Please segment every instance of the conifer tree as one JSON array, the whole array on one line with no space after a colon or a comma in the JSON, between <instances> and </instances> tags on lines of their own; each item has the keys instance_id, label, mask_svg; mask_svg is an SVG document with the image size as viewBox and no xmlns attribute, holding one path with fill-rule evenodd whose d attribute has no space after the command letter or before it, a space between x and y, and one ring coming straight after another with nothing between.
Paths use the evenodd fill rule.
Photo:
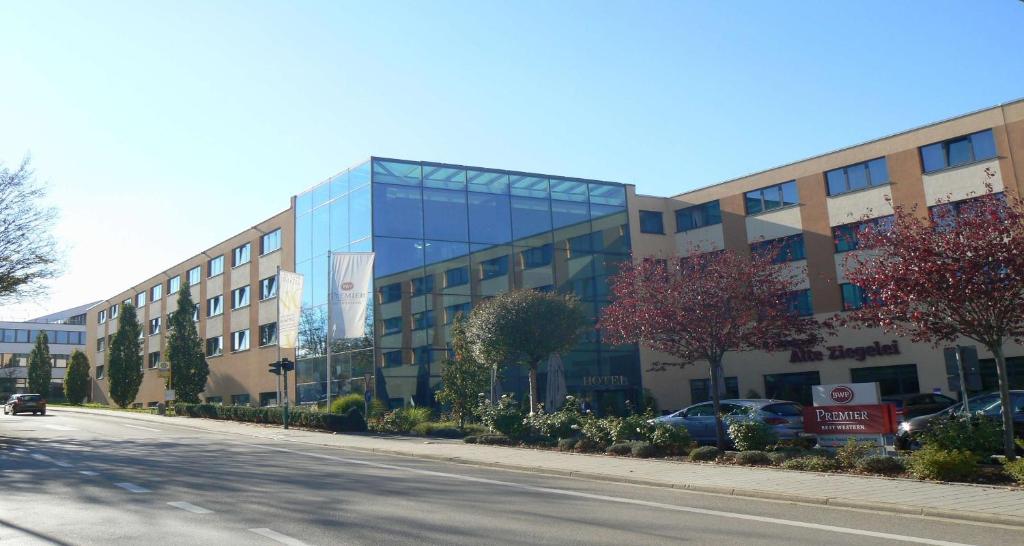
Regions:
<instances>
[{"instance_id":1,"label":"conifer tree","mask_svg":"<svg viewBox=\"0 0 1024 546\"><path fill-rule=\"evenodd\" d=\"M108 380L110 397L118 406L124 408L133 403L140 387L143 377L140 339L141 327L138 321L135 307L130 303L124 303L121 308L118 329L109 347Z\"/></svg>"},{"instance_id":2,"label":"conifer tree","mask_svg":"<svg viewBox=\"0 0 1024 546\"><path fill-rule=\"evenodd\" d=\"M64 391L65 397L68 403L75 405L81 404L88 394L89 382L89 363L85 354L76 349L71 355L64 379Z\"/></svg>"},{"instance_id":3,"label":"conifer tree","mask_svg":"<svg viewBox=\"0 0 1024 546\"><path fill-rule=\"evenodd\" d=\"M48 337L45 331L40 331L36 339L35 346L30 353L28 375L28 385L30 392L39 394L45 398L49 397L50 389L50 385L52 378L52 361L49 350L48 343Z\"/></svg>"},{"instance_id":4,"label":"conifer tree","mask_svg":"<svg viewBox=\"0 0 1024 546\"><path fill-rule=\"evenodd\" d=\"M189 286L186 282L180 288L177 301L177 308L170 318L170 330L167 345L167 357L171 365L171 386L174 390L176 400L188 403L198 403L200 393L204 390L209 372L202 341L198 334L193 317L194 307Z\"/></svg>"}]
</instances>

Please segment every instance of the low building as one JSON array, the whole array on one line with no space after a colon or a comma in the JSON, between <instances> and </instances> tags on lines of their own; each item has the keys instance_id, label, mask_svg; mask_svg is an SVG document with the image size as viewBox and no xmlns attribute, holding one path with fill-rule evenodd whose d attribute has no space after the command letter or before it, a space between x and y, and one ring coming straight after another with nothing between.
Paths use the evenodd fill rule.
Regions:
<instances>
[{"instance_id":1,"label":"low building","mask_svg":"<svg viewBox=\"0 0 1024 546\"><path fill-rule=\"evenodd\" d=\"M96 303L91 303L22 322L0 321L0 400L6 400L10 394L28 392L28 366L29 358L40 332L46 332L50 354L52 359L52 381L50 392L39 393L51 399L63 399L62 385L65 373L72 351L85 349L86 313Z\"/></svg>"}]
</instances>

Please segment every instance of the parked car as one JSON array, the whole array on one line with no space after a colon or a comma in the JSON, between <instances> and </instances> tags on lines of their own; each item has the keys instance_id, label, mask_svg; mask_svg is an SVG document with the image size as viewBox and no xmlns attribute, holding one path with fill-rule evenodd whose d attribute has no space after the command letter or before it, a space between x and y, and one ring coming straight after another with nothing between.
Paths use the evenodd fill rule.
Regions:
<instances>
[{"instance_id":1,"label":"parked car","mask_svg":"<svg viewBox=\"0 0 1024 546\"><path fill-rule=\"evenodd\" d=\"M728 399L720 401L724 424L727 430L730 423L739 420L759 420L770 426L780 439L793 439L806 436L803 431L803 407L798 403L789 401L769 399ZM674 413L656 418L652 421L667 423L674 426L685 427L693 440L700 444L713 444L717 442L715 430L715 420L712 402L703 402L682 409Z\"/></svg>"},{"instance_id":2,"label":"parked car","mask_svg":"<svg viewBox=\"0 0 1024 546\"><path fill-rule=\"evenodd\" d=\"M896 407L898 420L903 421L924 415L930 415L941 411L951 406L958 404L957 400L941 394L926 393L889 396L882 396L882 402L892 404Z\"/></svg>"},{"instance_id":3,"label":"parked car","mask_svg":"<svg viewBox=\"0 0 1024 546\"><path fill-rule=\"evenodd\" d=\"M25 413L30 412L34 415L39 414L46 415L46 401L40 394L15 394L10 397L4 406L4 415L11 414L16 415L19 413Z\"/></svg>"},{"instance_id":4,"label":"parked car","mask_svg":"<svg viewBox=\"0 0 1024 546\"><path fill-rule=\"evenodd\" d=\"M901 449L913 449L918 447L917 436L935 422L941 419L950 419L965 414L964 403L958 403L941 411L932 414L916 417L905 421L900 424L896 439L896 448ZM971 414L979 414L995 420L1001 419L1001 403L998 391L975 396L968 400L968 407ZM1011 390L1010 393L1015 435L1020 438L1024 438L1024 390Z\"/></svg>"}]
</instances>

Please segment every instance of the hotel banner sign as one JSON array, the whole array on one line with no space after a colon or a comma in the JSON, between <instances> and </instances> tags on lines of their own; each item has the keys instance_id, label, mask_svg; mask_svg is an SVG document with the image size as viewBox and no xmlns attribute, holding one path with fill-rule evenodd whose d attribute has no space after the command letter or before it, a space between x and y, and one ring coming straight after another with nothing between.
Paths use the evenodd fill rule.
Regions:
<instances>
[{"instance_id":1,"label":"hotel banner sign","mask_svg":"<svg viewBox=\"0 0 1024 546\"><path fill-rule=\"evenodd\" d=\"M279 274L278 301L278 339L280 348L296 348L301 311L301 303L303 288L303 276L297 273L281 270Z\"/></svg>"},{"instance_id":2,"label":"hotel banner sign","mask_svg":"<svg viewBox=\"0 0 1024 546\"><path fill-rule=\"evenodd\" d=\"M374 253L332 253L330 257L329 318L329 339L359 338L365 335L367 314L373 275Z\"/></svg>"},{"instance_id":3,"label":"hotel banner sign","mask_svg":"<svg viewBox=\"0 0 1024 546\"><path fill-rule=\"evenodd\" d=\"M868 405L818 406L804 408L804 431L820 435L867 435L892 434L896 432L896 420L895 407L891 404L874 404Z\"/></svg>"}]
</instances>

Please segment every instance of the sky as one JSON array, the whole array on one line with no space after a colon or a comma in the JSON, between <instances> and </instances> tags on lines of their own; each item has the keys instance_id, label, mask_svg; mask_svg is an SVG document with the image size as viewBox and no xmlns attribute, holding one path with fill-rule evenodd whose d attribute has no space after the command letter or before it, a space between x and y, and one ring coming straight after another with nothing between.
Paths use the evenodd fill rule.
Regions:
<instances>
[{"instance_id":1,"label":"sky","mask_svg":"<svg viewBox=\"0 0 1024 546\"><path fill-rule=\"evenodd\" d=\"M1024 2L1017 0L808 2L572 1L210 1L140 2L4 0L0 2L0 161L12 169L29 154L38 180L49 187L47 202L61 212L53 231L62 248L64 274L52 282L47 297L0 308L0 319L19 320L110 297L288 207L291 196L372 155L388 156L636 183L638 193L667 196L957 115L1024 97Z\"/></svg>"}]
</instances>

